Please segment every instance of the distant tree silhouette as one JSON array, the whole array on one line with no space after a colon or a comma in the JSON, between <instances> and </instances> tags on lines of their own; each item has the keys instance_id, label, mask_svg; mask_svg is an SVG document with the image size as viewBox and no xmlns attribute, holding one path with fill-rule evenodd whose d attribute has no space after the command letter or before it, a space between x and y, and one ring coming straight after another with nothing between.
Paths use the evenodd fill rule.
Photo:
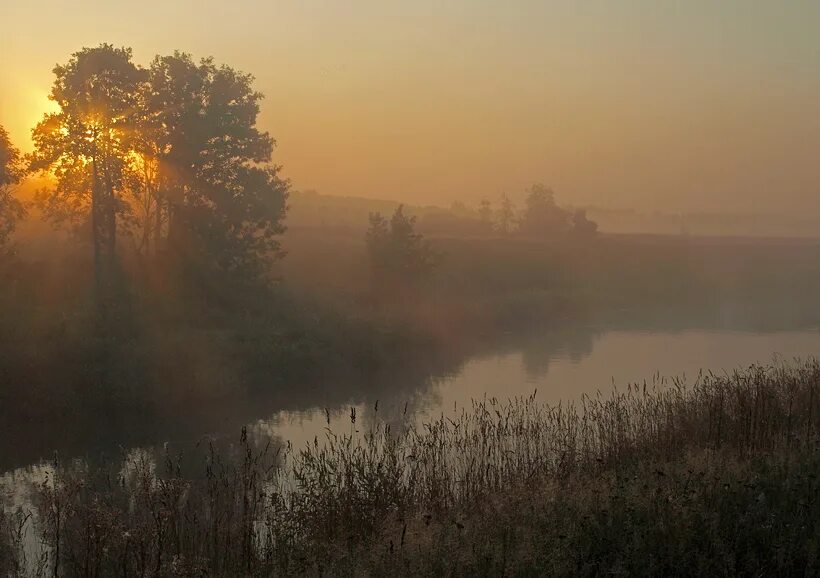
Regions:
<instances>
[{"instance_id":1,"label":"distant tree silhouette","mask_svg":"<svg viewBox=\"0 0 820 578\"><path fill-rule=\"evenodd\" d=\"M520 230L523 234L540 237L556 237L566 234L570 229L570 213L556 205L554 191L540 184L531 186L526 199L526 206L520 222Z\"/></svg>"},{"instance_id":2,"label":"distant tree silhouette","mask_svg":"<svg viewBox=\"0 0 820 578\"><path fill-rule=\"evenodd\" d=\"M20 182L23 172L20 154L11 142L8 134L4 127L0 125L0 249L4 246L15 229L17 223L24 215L24 206L14 195L14 186Z\"/></svg>"},{"instance_id":3,"label":"distant tree silhouette","mask_svg":"<svg viewBox=\"0 0 820 578\"><path fill-rule=\"evenodd\" d=\"M33 131L35 150L31 157L31 170L52 171L56 179L56 186L38 192L37 201L47 217L57 222L70 222L77 226L90 225L97 278L112 264L116 249L118 217L127 212L129 207L123 200L126 168L132 148L140 83L145 79L145 73L133 64L131 50L104 44L96 48L86 48L74 54L66 65L54 67L55 80L50 97L59 107L59 112L46 115Z\"/></svg>"},{"instance_id":4,"label":"distant tree silhouette","mask_svg":"<svg viewBox=\"0 0 820 578\"><path fill-rule=\"evenodd\" d=\"M389 221L379 213L370 213L370 225L366 234L366 243L374 284L378 288L392 293L415 289L427 280L435 267L435 254L423 236L415 231L416 218L405 215L403 206L399 206Z\"/></svg>"},{"instance_id":5,"label":"distant tree silhouette","mask_svg":"<svg viewBox=\"0 0 820 578\"><path fill-rule=\"evenodd\" d=\"M572 231L575 236L580 239L589 239L597 236L598 224L587 217L587 211L583 209L578 209L573 213L572 222Z\"/></svg>"},{"instance_id":6,"label":"distant tree silhouette","mask_svg":"<svg viewBox=\"0 0 820 578\"><path fill-rule=\"evenodd\" d=\"M498 215L498 229L501 234L508 235L512 233L515 217L515 207L508 195L505 193L502 195Z\"/></svg>"}]
</instances>

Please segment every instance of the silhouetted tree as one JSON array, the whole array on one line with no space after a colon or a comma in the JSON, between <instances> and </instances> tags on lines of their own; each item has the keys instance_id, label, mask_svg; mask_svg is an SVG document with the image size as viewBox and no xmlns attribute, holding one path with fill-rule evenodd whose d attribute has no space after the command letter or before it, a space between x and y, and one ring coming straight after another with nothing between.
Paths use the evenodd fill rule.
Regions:
<instances>
[{"instance_id":1,"label":"silhouetted tree","mask_svg":"<svg viewBox=\"0 0 820 578\"><path fill-rule=\"evenodd\" d=\"M253 77L226 66L216 66L211 58L195 63L189 54L176 53L172 56L156 57L151 65L145 122L154 137L158 171L153 238L164 239L171 249L212 263L223 271L259 273L266 259L279 255L278 235L284 231L283 222L289 185L279 175L280 167L270 164L274 141L268 133L259 131L256 125L262 95L252 89Z\"/></svg>"},{"instance_id":2,"label":"silhouetted tree","mask_svg":"<svg viewBox=\"0 0 820 578\"><path fill-rule=\"evenodd\" d=\"M86 48L74 54L66 65L54 67L55 80L50 97L59 107L59 112L47 114L33 131L35 148L30 164L31 170L51 171L56 178L55 186L38 192L37 199L46 216L57 223L70 222L77 226L89 225L94 250L95 270L99 282L102 269L110 266L115 256L118 218L129 210L129 206L123 199L126 169L132 150L140 85L146 78L146 73L133 64L131 50L103 44L96 48Z\"/></svg>"},{"instance_id":3,"label":"silhouetted tree","mask_svg":"<svg viewBox=\"0 0 820 578\"><path fill-rule=\"evenodd\" d=\"M598 224L587 217L587 211L583 209L578 209L573 213L572 222L572 230L574 235L580 239L589 239L597 236Z\"/></svg>"},{"instance_id":4,"label":"silhouetted tree","mask_svg":"<svg viewBox=\"0 0 820 578\"><path fill-rule=\"evenodd\" d=\"M137 96L138 104L135 123L136 129L133 141L134 156L127 175L128 191L133 210L129 224L135 233L136 248L139 253L148 255L157 253L160 248L163 230L167 223L167 214L163 209L161 193L163 182L160 160L164 144L160 138L164 130L156 110L152 109L153 89L148 70L149 80L142 84Z\"/></svg>"},{"instance_id":5,"label":"silhouetted tree","mask_svg":"<svg viewBox=\"0 0 820 578\"><path fill-rule=\"evenodd\" d=\"M508 195L503 193L501 199L498 216L498 231L506 236L512 232L515 215L515 207Z\"/></svg>"},{"instance_id":6,"label":"silhouetted tree","mask_svg":"<svg viewBox=\"0 0 820 578\"><path fill-rule=\"evenodd\" d=\"M56 67L51 98L59 105L59 112L47 115L34 131L35 150L30 161L31 170L50 171L57 177L55 186L37 193L38 202L50 220L90 228L98 279L103 267L114 259L118 227L136 230L136 249L146 254L168 248L201 268L254 276L264 273L266 261L281 254L277 237L282 231L289 183L279 177L280 168L270 163L274 140L255 126L262 95L252 89L253 77L207 59L196 62L184 53L155 58L148 70L132 64L130 49L118 49L106 44L75 53L67 65Z\"/></svg>"},{"instance_id":7,"label":"silhouetted tree","mask_svg":"<svg viewBox=\"0 0 820 578\"><path fill-rule=\"evenodd\" d=\"M8 134L4 127L0 126L0 249L4 246L15 229L17 223L24 215L24 206L14 195L14 186L19 183L23 173L20 154L10 141Z\"/></svg>"},{"instance_id":8,"label":"silhouetted tree","mask_svg":"<svg viewBox=\"0 0 820 578\"><path fill-rule=\"evenodd\" d=\"M520 223L520 231L524 234L541 237L555 237L563 235L570 230L570 216L569 212L561 208L556 204L553 191L540 184L531 186L526 199L526 207Z\"/></svg>"},{"instance_id":9,"label":"silhouetted tree","mask_svg":"<svg viewBox=\"0 0 820 578\"><path fill-rule=\"evenodd\" d=\"M415 231L416 218L405 215L403 206L399 206L389 221L379 213L370 213L370 225L366 235L366 242L374 284L382 290L393 292L416 288L428 279L435 266L435 254L423 236Z\"/></svg>"}]
</instances>

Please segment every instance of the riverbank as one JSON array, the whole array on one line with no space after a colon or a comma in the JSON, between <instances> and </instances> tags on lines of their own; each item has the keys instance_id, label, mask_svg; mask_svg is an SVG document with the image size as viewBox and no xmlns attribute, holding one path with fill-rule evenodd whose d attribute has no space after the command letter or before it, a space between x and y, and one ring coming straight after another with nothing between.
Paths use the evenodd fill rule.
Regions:
<instances>
[{"instance_id":1,"label":"riverbank","mask_svg":"<svg viewBox=\"0 0 820 578\"><path fill-rule=\"evenodd\" d=\"M580 405L545 406L532 397L504 402L490 399L421 427L400 428L380 422L364 425L353 411L349 433L333 432L302 450L258 444L251 431L244 431L235 448L207 450L204 459L188 471L178 456L131 455L107 468L91 471L75 464L58 464L38 489L33 518L46 545L44 564L54 566L59 541L59 564L70 576L87 567L129 575L158 571L162 575L270 575L302 573L332 575L442 575L509 574L598 575L612 572L641 575L812 574L819 569L815 545L820 537L820 457L820 366L814 361L786 366L756 367L726 377L707 375L691 386L668 380L584 400ZM28 512L5 513L6 558L15 550L14 527Z\"/></svg>"}]
</instances>

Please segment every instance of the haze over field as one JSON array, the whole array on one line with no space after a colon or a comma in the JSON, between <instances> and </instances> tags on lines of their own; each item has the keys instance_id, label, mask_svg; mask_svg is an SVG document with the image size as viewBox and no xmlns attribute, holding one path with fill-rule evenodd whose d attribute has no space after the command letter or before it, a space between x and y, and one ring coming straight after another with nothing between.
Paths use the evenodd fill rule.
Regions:
<instances>
[{"instance_id":1,"label":"haze over field","mask_svg":"<svg viewBox=\"0 0 820 578\"><path fill-rule=\"evenodd\" d=\"M262 0L0 2L0 419L0 577L174 576L820 576L820 162L820 4L816 2L601 0L304 1Z\"/></svg>"},{"instance_id":2,"label":"haze over field","mask_svg":"<svg viewBox=\"0 0 820 578\"><path fill-rule=\"evenodd\" d=\"M185 50L197 57L212 55L256 76L255 87L266 95L259 124L278 139L275 157L297 189L316 189L325 194L375 197L418 204L497 199L500 193L520 191L533 182L547 181L568 204L670 211L769 212L820 215L820 37L820 4L809 0L780 3L742 0L660 3L650 0L621 2L529 1L378 2L203 1L198 3L150 0L139 2L0 2L0 21L14 24L15 32L0 35L0 121L23 150L31 149L29 131L49 107L50 70L62 56L103 41L134 48L135 60L145 65L154 54Z\"/></svg>"}]
</instances>

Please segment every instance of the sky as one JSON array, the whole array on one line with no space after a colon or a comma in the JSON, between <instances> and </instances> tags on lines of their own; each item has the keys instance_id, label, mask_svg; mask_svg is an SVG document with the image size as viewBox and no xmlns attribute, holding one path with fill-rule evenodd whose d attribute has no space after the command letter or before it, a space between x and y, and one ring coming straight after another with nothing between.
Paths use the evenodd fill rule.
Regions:
<instances>
[{"instance_id":1,"label":"sky","mask_svg":"<svg viewBox=\"0 0 820 578\"><path fill-rule=\"evenodd\" d=\"M813 0L594 0L327 0L143 0L137 3L117 0L0 0L0 120L21 148L30 149L30 130L50 105L47 99L54 65L66 62L72 52L104 42L132 47L138 64L177 49L217 60L256 76L256 87L265 94L259 123L278 140L274 158L296 189L433 204L498 199L502 192L515 194L536 181L552 186L563 203L667 211L775 212L820 215L820 2Z\"/></svg>"}]
</instances>

